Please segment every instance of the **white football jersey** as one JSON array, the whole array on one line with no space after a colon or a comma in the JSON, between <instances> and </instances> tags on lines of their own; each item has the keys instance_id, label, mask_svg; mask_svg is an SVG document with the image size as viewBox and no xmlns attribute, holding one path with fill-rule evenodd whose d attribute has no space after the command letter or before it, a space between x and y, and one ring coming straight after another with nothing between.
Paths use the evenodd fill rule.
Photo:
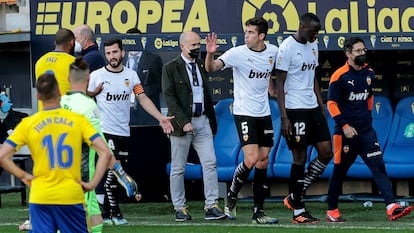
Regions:
<instances>
[{"instance_id":1,"label":"white football jersey","mask_svg":"<svg viewBox=\"0 0 414 233\"><path fill-rule=\"evenodd\" d=\"M286 71L287 75L284 87L285 95L285 107L288 109L310 109L318 106L317 98L314 91L314 86L315 70L318 65L318 45L316 42L303 44L297 41L293 36L290 36L281 43L276 62L276 69Z\"/></svg>"},{"instance_id":2,"label":"white football jersey","mask_svg":"<svg viewBox=\"0 0 414 233\"><path fill-rule=\"evenodd\" d=\"M261 117L270 115L270 110L268 102L268 93L269 83L278 51L277 46L270 44L266 44L266 48L262 51L258 52L250 49L245 45L234 47L227 51L218 58L224 62L224 68L233 68L234 93L233 114L238 115L242 115L256 117Z\"/></svg>"},{"instance_id":3,"label":"white football jersey","mask_svg":"<svg viewBox=\"0 0 414 233\"><path fill-rule=\"evenodd\" d=\"M88 91L93 91L100 83L104 83L103 89L99 94L95 96L100 114L101 114L101 126L104 133L121 136L130 136L129 124L130 120L130 96L133 95L133 87L141 83L136 72L125 67L122 71L117 73L107 70L106 66L92 72L90 76L88 87Z\"/></svg>"}]
</instances>

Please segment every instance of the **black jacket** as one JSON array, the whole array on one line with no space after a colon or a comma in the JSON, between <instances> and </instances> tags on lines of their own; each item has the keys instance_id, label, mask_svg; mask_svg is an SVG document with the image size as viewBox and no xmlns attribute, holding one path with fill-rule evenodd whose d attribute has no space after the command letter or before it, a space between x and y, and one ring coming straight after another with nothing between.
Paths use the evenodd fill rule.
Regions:
<instances>
[{"instance_id":1,"label":"black jacket","mask_svg":"<svg viewBox=\"0 0 414 233\"><path fill-rule=\"evenodd\" d=\"M185 62L180 55L175 59L164 65L162 73L162 88L168 109L168 116L176 116L172 121L174 128L173 136L182 136L186 134L183 130L184 125L191 122L193 111L193 95L189 77L187 71ZM210 91L208 85L208 76L202 61L196 60L202 77L204 97L204 114L208 117L213 135L217 133L217 124Z\"/></svg>"}]
</instances>

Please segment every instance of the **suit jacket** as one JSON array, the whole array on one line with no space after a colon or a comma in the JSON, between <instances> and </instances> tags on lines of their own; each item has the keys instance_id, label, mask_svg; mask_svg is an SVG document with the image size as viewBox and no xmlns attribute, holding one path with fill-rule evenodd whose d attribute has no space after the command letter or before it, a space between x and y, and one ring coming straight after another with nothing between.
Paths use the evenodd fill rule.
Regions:
<instances>
[{"instance_id":1,"label":"suit jacket","mask_svg":"<svg viewBox=\"0 0 414 233\"><path fill-rule=\"evenodd\" d=\"M89 47L84 50L82 50L81 54L86 62L88 63L89 67L90 73L106 65L106 62L104 58L101 54L97 45L95 44Z\"/></svg>"},{"instance_id":2,"label":"suit jacket","mask_svg":"<svg viewBox=\"0 0 414 233\"><path fill-rule=\"evenodd\" d=\"M152 101L159 111L160 109L161 78L163 64L160 56L149 52L143 51L140 57L138 65L136 70L139 77L145 93ZM137 102L135 102L135 106L130 110L131 116L130 125L159 125L159 122L144 110L141 105Z\"/></svg>"},{"instance_id":3,"label":"suit jacket","mask_svg":"<svg viewBox=\"0 0 414 233\"><path fill-rule=\"evenodd\" d=\"M8 136L7 130L14 129L17 125L23 118L28 116L28 114L21 112L15 111L12 109L10 109L7 116L6 117L0 124L0 143L1 145L4 141Z\"/></svg>"},{"instance_id":4,"label":"suit jacket","mask_svg":"<svg viewBox=\"0 0 414 233\"><path fill-rule=\"evenodd\" d=\"M182 136L186 134L183 130L184 125L191 122L193 111L193 95L189 77L187 71L186 64L180 55L165 65L164 66L162 72L162 88L168 109L168 115L176 117L171 121L174 127L174 131L171 135L178 136ZM217 130L217 126L213 103L208 85L208 76L203 63L200 59L196 61L199 68L202 78L204 97L204 113L208 118L210 122L210 126L213 134L216 134Z\"/></svg>"}]
</instances>

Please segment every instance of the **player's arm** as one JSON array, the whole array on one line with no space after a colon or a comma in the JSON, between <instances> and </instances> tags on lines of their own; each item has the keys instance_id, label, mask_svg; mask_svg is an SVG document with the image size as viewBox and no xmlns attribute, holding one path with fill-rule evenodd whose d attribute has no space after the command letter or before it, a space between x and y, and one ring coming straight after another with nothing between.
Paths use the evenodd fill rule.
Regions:
<instances>
[{"instance_id":1,"label":"player's arm","mask_svg":"<svg viewBox=\"0 0 414 233\"><path fill-rule=\"evenodd\" d=\"M210 72L218 70L223 68L224 66L224 62L218 59L214 59L214 54L217 50L218 46L216 42L217 42L217 36L214 32L210 34L207 34L206 38L206 52L207 52L205 60L205 68L207 72Z\"/></svg>"},{"instance_id":2,"label":"player's arm","mask_svg":"<svg viewBox=\"0 0 414 233\"><path fill-rule=\"evenodd\" d=\"M6 140L0 148L0 165L8 172L23 181L26 185L30 186L31 185L31 181L34 177L30 174L23 170L13 162L12 158L14 154L16 151L14 147Z\"/></svg>"},{"instance_id":3,"label":"player's arm","mask_svg":"<svg viewBox=\"0 0 414 233\"><path fill-rule=\"evenodd\" d=\"M86 94L90 97L94 97L100 93L103 89L103 82L101 83L93 90L92 91L86 90Z\"/></svg>"},{"instance_id":4,"label":"player's arm","mask_svg":"<svg viewBox=\"0 0 414 233\"><path fill-rule=\"evenodd\" d=\"M160 124L163 129L164 133L169 134L174 131L174 129L170 121L170 120L174 118L174 116L165 116L161 114L161 113L153 103L144 92L144 90L141 84L137 84L134 88L133 92L134 92L136 98L139 102L142 107L151 115L160 122Z\"/></svg>"},{"instance_id":5,"label":"player's arm","mask_svg":"<svg viewBox=\"0 0 414 233\"><path fill-rule=\"evenodd\" d=\"M111 158L112 154L109 148L103 139L99 136L96 136L92 141L91 147L96 150L99 156L96 165L96 169L95 174L92 179L88 183L82 182L82 185L85 191L89 191L95 189L106 172L109 162Z\"/></svg>"},{"instance_id":6,"label":"player's arm","mask_svg":"<svg viewBox=\"0 0 414 233\"><path fill-rule=\"evenodd\" d=\"M334 73L331 78L331 80L328 89L328 95L327 106L329 113L335 121L337 125L341 127L345 136L348 138L352 138L353 136L357 135L357 133L356 129L351 126L347 123L347 121L342 114L338 104L339 98L340 94L341 96L341 91L340 82L338 81L340 76L336 73Z\"/></svg>"},{"instance_id":7,"label":"player's arm","mask_svg":"<svg viewBox=\"0 0 414 233\"><path fill-rule=\"evenodd\" d=\"M268 91L270 96L275 97L277 97L277 92L276 88L274 84L274 80L276 80L276 72L275 65L274 65L271 76L269 79L269 86Z\"/></svg>"},{"instance_id":8,"label":"player's arm","mask_svg":"<svg viewBox=\"0 0 414 233\"><path fill-rule=\"evenodd\" d=\"M276 88L277 100L281 116L282 125L282 134L285 138L289 140L290 139L290 135L292 135L292 130L291 126L290 121L288 118L285 105L285 94L284 87L287 75L287 71L285 71L277 69L276 71L277 81Z\"/></svg>"},{"instance_id":9,"label":"player's arm","mask_svg":"<svg viewBox=\"0 0 414 233\"><path fill-rule=\"evenodd\" d=\"M322 113L326 120L325 110L324 109L323 101L320 88L318 80L315 77L314 80L314 91L317 98L318 105Z\"/></svg>"}]
</instances>

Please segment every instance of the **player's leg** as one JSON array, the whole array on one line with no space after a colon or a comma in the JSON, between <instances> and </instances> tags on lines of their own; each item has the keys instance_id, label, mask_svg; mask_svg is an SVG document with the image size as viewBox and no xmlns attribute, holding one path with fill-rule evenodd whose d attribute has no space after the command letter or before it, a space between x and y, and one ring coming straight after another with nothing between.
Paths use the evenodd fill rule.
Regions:
<instances>
[{"instance_id":1,"label":"player's leg","mask_svg":"<svg viewBox=\"0 0 414 233\"><path fill-rule=\"evenodd\" d=\"M105 196L104 207L109 205L109 210L112 222L116 225L124 225L129 223L123 217L119 205L118 199L119 193L119 184L115 175L113 171L109 170L106 178L104 187L105 189ZM124 162L128 155L128 137L124 137L120 136L105 134L105 138L106 138L108 142L108 146L112 149L116 159Z\"/></svg>"},{"instance_id":2,"label":"player's leg","mask_svg":"<svg viewBox=\"0 0 414 233\"><path fill-rule=\"evenodd\" d=\"M234 116L236 126L244 155L244 159L236 168L229 189L225 202L225 213L230 220L235 219L236 215L236 210L237 196L242 187L243 184L247 179L251 171L258 160L259 156L259 152L258 141L256 131L256 127L255 122L252 117L240 116Z\"/></svg>"},{"instance_id":3,"label":"player's leg","mask_svg":"<svg viewBox=\"0 0 414 233\"><path fill-rule=\"evenodd\" d=\"M90 191L85 193L85 201L87 208L87 213L90 219L91 228L91 232L94 233L101 233L103 228L103 217L102 217L100 208L97 200L96 195L94 190Z\"/></svg>"},{"instance_id":4,"label":"player's leg","mask_svg":"<svg viewBox=\"0 0 414 233\"><path fill-rule=\"evenodd\" d=\"M73 232L86 233L90 232L90 224L87 217L85 208L87 208L82 204L76 204L74 205L59 205L53 206L53 210L51 211L54 216L58 228L61 233L71 233ZM57 232L55 231L41 231L44 232Z\"/></svg>"},{"instance_id":5,"label":"player's leg","mask_svg":"<svg viewBox=\"0 0 414 233\"><path fill-rule=\"evenodd\" d=\"M35 204L29 204L29 209L30 219L32 227L32 232L56 232L58 229L57 223L56 223L54 215L51 212L51 206L49 205Z\"/></svg>"},{"instance_id":6,"label":"player's leg","mask_svg":"<svg viewBox=\"0 0 414 233\"><path fill-rule=\"evenodd\" d=\"M382 152L379 145L375 132L371 130L371 132L358 136L361 137L362 144L365 145L363 150L361 154L361 157L371 171L373 175L374 180L384 199L386 205L388 218L391 221L395 220L407 215L412 211L413 207L411 206L401 207L395 200L395 196L393 191L392 186L386 171Z\"/></svg>"},{"instance_id":7,"label":"player's leg","mask_svg":"<svg viewBox=\"0 0 414 233\"><path fill-rule=\"evenodd\" d=\"M329 222L344 222L345 220L341 215L339 209L338 210L339 196L342 191L342 184L347 172L356 159L358 152L356 148L351 144L351 140L347 139L342 135L333 135L334 153L334 166L332 174L329 181L328 192L328 197L327 201L328 205L328 209L326 215L326 220Z\"/></svg>"},{"instance_id":8,"label":"player's leg","mask_svg":"<svg viewBox=\"0 0 414 233\"><path fill-rule=\"evenodd\" d=\"M259 144L259 159L255 166L255 170L253 182L254 205L252 219L252 223L259 224L274 224L278 223L278 219L267 216L264 211L264 201L269 189L267 177L267 171L269 154L270 150L274 143L273 138L274 134L273 129L271 118L269 115L268 117L257 119L257 136Z\"/></svg>"},{"instance_id":9,"label":"player's leg","mask_svg":"<svg viewBox=\"0 0 414 233\"><path fill-rule=\"evenodd\" d=\"M319 177L321 176L330 160L332 159L332 152L331 135L328 127L327 122L320 109L318 108L310 111L311 116L306 124L311 129L307 132L307 136L311 144L313 144L318 152L318 156L309 164L306 170L304 181L304 185L303 194L305 194L307 190L312 184L316 182Z\"/></svg>"}]
</instances>

